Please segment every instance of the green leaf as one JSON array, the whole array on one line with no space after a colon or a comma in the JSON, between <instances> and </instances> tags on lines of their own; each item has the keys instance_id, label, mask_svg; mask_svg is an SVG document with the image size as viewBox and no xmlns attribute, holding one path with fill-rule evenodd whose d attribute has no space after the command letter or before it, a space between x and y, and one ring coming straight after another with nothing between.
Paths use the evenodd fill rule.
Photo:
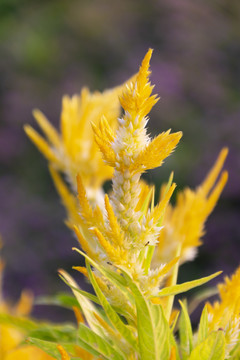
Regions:
<instances>
[{"instance_id":1,"label":"green leaf","mask_svg":"<svg viewBox=\"0 0 240 360\"><path fill-rule=\"evenodd\" d=\"M72 309L73 306L79 306L78 302L75 297L68 294L62 293L57 294L52 296L45 296L37 297L34 302L34 304L39 305L51 305L60 306L65 308Z\"/></svg>"},{"instance_id":2,"label":"green leaf","mask_svg":"<svg viewBox=\"0 0 240 360\"><path fill-rule=\"evenodd\" d=\"M58 344L56 343L38 339L30 337L28 340L29 343L32 344L41 349L49 355L53 357L54 359L61 360L62 358L59 351L58 352L57 346Z\"/></svg>"},{"instance_id":3,"label":"green leaf","mask_svg":"<svg viewBox=\"0 0 240 360\"><path fill-rule=\"evenodd\" d=\"M132 280L130 276L124 271L124 274L128 281L128 285L133 293L135 299L137 310L137 319L138 335L141 360L168 360L170 355L170 331L168 323L164 315L161 305L156 305L152 304L150 300L145 299L145 298L136 284Z\"/></svg>"},{"instance_id":4,"label":"green leaf","mask_svg":"<svg viewBox=\"0 0 240 360\"><path fill-rule=\"evenodd\" d=\"M110 344L107 341L97 334L93 332L93 331L83 324L79 324L79 333L80 339L84 341L86 343L92 348L102 355L103 355L108 359L124 360L124 355L122 354L118 351Z\"/></svg>"},{"instance_id":5,"label":"green leaf","mask_svg":"<svg viewBox=\"0 0 240 360\"><path fill-rule=\"evenodd\" d=\"M48 325L40 327L38 329L34 330L29 333L29 337L38 338L42 340L53 341L57 341L58 343L69 342L74 342L76 338L77 333L77 329L74 327L70 325L56 325L54 326Z\"/></svg>"},{"instance_id":6,"label":"green leaf","mask_svg":"<svg viewBox=\"0 0 240 360\"><path fill-rule=\"evenodd\" d=\"M92 294L82 290L77 287L72 285L66 280L64 276L60 275L59 275L60 277L63 281L64 282L73 290L77 292L81 295L94 302L99 305L100 305L100 303L98 299L95 295ZM80 305L78 301L76 300L77 305Z\"/></svg>"},{"instance_id":7,"label":"green leaf","mask_svg":"<svg viewBox=\"0 0 240 360\"><path fill-rule=\"evenodd\" d=\"M174 295L185 292L196 287L200 286L209 281L217 276L223 272L221 271L219 271L209 276L199 279L172 286L166 287L159 292L157 296L160 297Z\"/></svg>"},{"instance_id":8,"label":"green leaf","mask_svg":"<svg viewBox=\"0 0 240 360\"><path fill-rule=\"evenodd\" d=\"M191 323L187 309L186 305L180 301L179 301L182 308L179 325L180 341L180 346L183 360L187 359L191 352L193 347L193 337Z\"/></svg>"},{"instance_id":9,"label":"green leaf","mask_svg":"<svg viewBox=\"0 0 240 360\"><path fill-rule=\"evenodd\" d=\"M71 276L64 271L62 270L61 269L60 273L64 278L66 283L71 287L74 294L77 299L79 304L88 324L94 331L100 335L103 334L103 330L98 323L94 314L95 313L100 315L98 310L97 307L84 296L77 291L78 287L78 286Z\"/></svg>"},{"instance_id":10,"label":"green leaf","mask_svg":"<svg viewBox=\"0 0 240 360\"><path fill-rule=\"evenodd\" d=\"M147 250L146 257L144 263L144 270L145 274L147 274L150 268L151 263L155 248L155 244L154 246L150 245L147 246Z\"/></svg>"},{"instance_id":11,"label":"green leaf","mask_svg":"<svg viewBox=\"0 0 240 360\"><path fill-rule=\"evenodd\" d=\"M27 332L37 329L39 327L40 323L34 322L35 321L29 319L29 318L14 316L4 313L0 313L0 324L5 324L20 328L21 329Z\"/></svg>"},{"instance_id":12,"label":"green leaf","mask_svg":"<svg viewBox=\"0 0 240 360\"><path fill-rule=\"evenodd\" d=\"M189 360L224 360L225 356L225 341L224 332L221 330L217 330L219 331L211 332L209 336L195 348L192 352L190 358L189 356Z\"/></svg>"},{"instance_id":13,"label":"green leaf","mask_svg":"<svg viewBox=\"0 0 240 360\"><path fill-rule=\"evenodd\" d=\"M202 289L194 294L192 298L189 301L189 314L192 314L197 307L198 307L200 303L213 296L218 294L219 292L217 288L215 287L207 287L209 288Z\"/></svg>"},{"instance_id":14,"label":"green leaf","mask_svg":"<svg viewBox=\"0 0 240 360\"><path fill-rule=\"evenodd\" d=\"M76 331L77 329L73 326L69 324L60 325L51 323L33 321L29 319L21 317L14 316L6 314L0 314L0 324L7 324L18 328L26 332L30 337L39 338L43 340L51 341L68 342L74 341L76 337Z\"/></svg>"},{"instance_id":15,"label":"green leaf","mask_svg":"<svg viewBox=\"0 0 240 360\"><path fill-rule=\"evenodd\" d=\"M86 259L86 265L91 283L97 295L106 314L110 321L113 325L131 346L136 350L137 350L137 345L136 340L132 332L128 326L124 324L120 317L119 316L115 311L106 298L99 287L92 273L89 262Z\"/></svg>"},{"instance_id":16,"label":"green leaf","mask_svg":"<svg viewBox=\"0 0 240 360\"><path fill-rule=\"evenodd\" d=\"M92 259L86 254L80 250L76 248L72 248L80 254L85 257L86 260L103 275L121 291L129 302L132 304L134 303L134 300L127 288L126 285L126 281L124 277L111 270L99 265Z\"/></svg>"},{"instance_id":17,"label":"green leaf","mask_svg":"<svg viewBox=\"0 0 240 360\"><path fill-rule=\"evenodd\" d=\"M197 343L199 344L207 338L208 334L208 315L207 306L205 306L202 312L199 325L198 334L198 339Z\"/></svg>"}]
</instances>

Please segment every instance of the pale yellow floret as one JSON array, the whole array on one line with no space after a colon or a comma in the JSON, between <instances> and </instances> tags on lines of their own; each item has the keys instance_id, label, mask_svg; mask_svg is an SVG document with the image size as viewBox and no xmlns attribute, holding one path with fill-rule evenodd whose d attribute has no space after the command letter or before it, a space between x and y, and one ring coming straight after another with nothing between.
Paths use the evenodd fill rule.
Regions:
<instances>
[{"instance_id":1,"label":"pale yellow floret","mask_svg":"<svg viewBox=\"0 0 240 360\"><path fill-rule=\"evenodd\" d=\"M226 357L228 357L230 352L234 347L237 343L240 333L240 268L239 266L235 273L230 277L232 278L227 277L224 279L224 283L219 284L218 286L220 301L216 301L212 306L209 302L207 304L209 323L209 331L217 330L220 328L224 329L226 342Z\"/></svg>"},{"instance_id":2,"label":"pale yellow floret","mask_svg":"<svg viewBox=\"0 0 240 360\"><path fill-rule=\"evenodd\" d=\"M166 209L165 215L163 221L163 228L159 236L159 241L154 256L153 261L154 267L160 262L167 262L175 255L178 244L182 243L181 258L181 262L194 259L196 253L197 247L201 245L201 238L204 234L204 226L207 219L214 208L223 189L227 181L228 175L226 171L221 174L217 184L216 182L225 160L227 154L227 150L223 148L215 164L204 182L194 191L188 188L182 191L177 194L176 205L173 207L169 204Z\"/></svg>"}]
</instances>

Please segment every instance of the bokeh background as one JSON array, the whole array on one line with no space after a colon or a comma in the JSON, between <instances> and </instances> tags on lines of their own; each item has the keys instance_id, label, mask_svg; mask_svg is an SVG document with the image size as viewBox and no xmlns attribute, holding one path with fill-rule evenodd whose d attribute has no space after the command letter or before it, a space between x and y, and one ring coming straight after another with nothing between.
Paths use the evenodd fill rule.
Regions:
<instances>
[{"instance_id":1,"label":"bokeh background","mask_svg":"<svg viewBox=\"0 0 240 360\"><path fill-rule=\"evenodd\" d=\"M229 275L239 263L240 235L240 140L240 0L203 0L199 1L185 0L123 0L119 1L75 0L68 1L64 0L1 0L0 5L0 183L0 230L5 244L3 255L7 264L4 279L4 294L15 301L23 288L31 288L35 295L56 293L67 288L57 276L57 269L61 266L72 273L71 266L79 264L80 259L71 249L75 244L75 239L62 222L65 214L48 173L46 162L23 133L23 124L28 123L35 126L32 115L32 108L40 108L54 124L58 127L62 95L78 93L85 84L92 90L101 90L121 83L135 73L149 46L155 49L152 60L152 82L156 84L155 91L162 97L151 114L149 129L153 135L169 128L183 131L184 136L176 151L161 168L147 175L148 180L158 185L168 178L170 171L174 170L178 189L188 186L195 187L201 182L223 146L228 146L230 151L226 166L230 174L230 179L217 207L207 222L207 231L196 261L183 266L180 273L180 280L203 276L220 269Z\"/></svg>"}]
</instances>

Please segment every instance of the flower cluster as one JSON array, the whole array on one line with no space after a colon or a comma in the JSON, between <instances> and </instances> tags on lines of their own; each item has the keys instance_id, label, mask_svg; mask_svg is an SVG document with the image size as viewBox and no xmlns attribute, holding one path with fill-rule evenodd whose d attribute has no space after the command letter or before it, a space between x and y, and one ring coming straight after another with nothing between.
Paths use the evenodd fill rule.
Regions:
<instances>
[{"instance_id":1,"label":"flower cluster","mask_svg":"<svg viewBox=\"0 0 240 360\"><path fill-rule=\"evenodd\" d=\"M74 232L81 247L75 250L85 258L86 267L74 266L91 282L95 295L81 290L71 276L63 270L59 271L61 277L72 289L75 298L55 298L55 302L73 307L78 325L68 327L49 324L35 324L37 331L29 331L28 341L54 358L61 360L76 359L157 360L210 360L239 359L240 353L239 332L240 312L239 283L240 269L229 279L219 286L220 302L207 303L202 313L198 329L193 331L186 303L180 300L180 309L173 308L174 297L209 281L221 272L181 284L177 283L179 265L188 260L192 260L204 234L204 227L206 220L213 209L227 181L227 172L222 170L227 153L226 147L221 151L216 162L204 181L195 191L188 188L178 193L175 207L169 203L176 186L171 173L167 183L162 186L158 203L156 203L154 186L149 186L141 179L141 175L148 170L161 166L163 162L174 150L182 136L181 132L171 133L169 129L152 139L147 133L148 114L158 100L157 95L152 95L153 87L149 80L150 73L149 65L152 54L151 48L145 56L137 74L124 85L100 94L83 90L80 97L64 98L61 120L61 135L56 131L39 111L34 114L47 138L48 142L30 127L26 126L27 134L49 161L52 176L68 215L67 224ZM102 187L104 181L112 177L112 190L105 196ZM61 177L62 172L67 177L68 185ZM120 104L124 112L120 115Z\"/></svg>"}]
</instances>

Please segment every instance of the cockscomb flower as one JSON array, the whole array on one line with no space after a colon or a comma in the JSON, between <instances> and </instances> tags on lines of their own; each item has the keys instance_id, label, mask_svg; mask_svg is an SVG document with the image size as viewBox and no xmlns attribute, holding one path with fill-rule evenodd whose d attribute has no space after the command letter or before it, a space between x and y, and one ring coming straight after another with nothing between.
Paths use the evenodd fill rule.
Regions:
<instances>
[{"instance_id":1,"label":"cockscomb flower","mask_svg":"<svg viewBox=\"0 0 240 360\"><path fill-rule=\"evenodd\" d=\"M105 116L101 120L99 126L93 125L96 141L99 146L106 164L114 168L112 192L110 198L105 195L105 208L106 216L100 212L99 208L92 209L87 199L86 193L80 176L78 176L78 191L80 215L89 230L82 234L80 229L76 232L82 247L88 255L98 262L124 266L140 283L150 294L152 289L158 289L162 271L161 267L152 273L145 262L150 260L150 253L156 244L161 227L159 223L166 205L175 187L175 183L170 185L163 199L156 207L148 208L148 204L139 209L137 208L142 188L140 181L141 174L147 170L161 165L163 161L174 149L181 137L181 132L172 134L168 131L151 140L146 131L147 116L152 107L158 100L156 96L151 94L153 88L149 81L149 66L152 50L149 50L145 57L135 80L126 86L119 100L124 110L124 116L119 119L119 126L115 136ZM150 281L140 281L143 275Z\"/></svg>"},{"instance_id":2,"label":"cockscomb flower","mask_svg":"<svg viewBox=\"0 0 240 360\"><path fill-rule=\"evenodd\" d=\"M197 247L201 245L201 239L204 234L204 226L207 219L213 210L220 195L227 181L228 175L226 171L222 172L217 184L216 181L221 171L228 152L228 151L225 147L220 153L218 159L202 184L194 191L188 188L182 191L177 193L176 205L174 206L168 203L163 220L163 228L160 233L156 249L153 260L153 266L157 266L158 262L167 262L172 259L176 251L177 247L181 244L181 263L191 260L195 257L197 251Z\"/></svg>"},{"instance_id":3,"label":"cockscomb flower","mask_svg":"<svg viewBox=\"0 0 240 360\"><path fill-rule=\"evenodd\" d=\"M60 132L57 131L39 110L35 110L33 113L37 122L44 134L45 138L30 126L26 124L25 129L28 136L47 159L51 167L56 171L63 173L67 179L72 189L76 191L76 174L81 173L82 177L89 199L95 203L99 196L99 203L102 199L102 191L101 187L104 181L111 178L113 171L111 167L105 165L101 157L98 147L93 138L93 133L91 127L91 122L99 126L99 120L104 114L108 119L113 131L116 127L117 119L120 114L120 105L118 97L122 90L123 86L119 86L112 89L106 90L101 93L96 91L92 93L86 88L83 88L80 95L75 95L72 97L64 96L62 102L62 108L60 120Z\"/></svg>"},{"instance_id":4,"label":"cockscomb flower","mask_svg":"<svg viewBox=\"0 0 240 360\"><path fill-rule=\"evenodd\" d=\"M213 305L207 302L208 319L209 327L209 331L213 331L215 330L222 329L224 332L226 344L226 357L229 357L231 352L239 341L240 329L240 266L231 277L226 277L223 283L219 284L218 286L220 301L216 301ZM240 349L238 349L238 356L240 356Z\"/></svg>"}]
</instances>

